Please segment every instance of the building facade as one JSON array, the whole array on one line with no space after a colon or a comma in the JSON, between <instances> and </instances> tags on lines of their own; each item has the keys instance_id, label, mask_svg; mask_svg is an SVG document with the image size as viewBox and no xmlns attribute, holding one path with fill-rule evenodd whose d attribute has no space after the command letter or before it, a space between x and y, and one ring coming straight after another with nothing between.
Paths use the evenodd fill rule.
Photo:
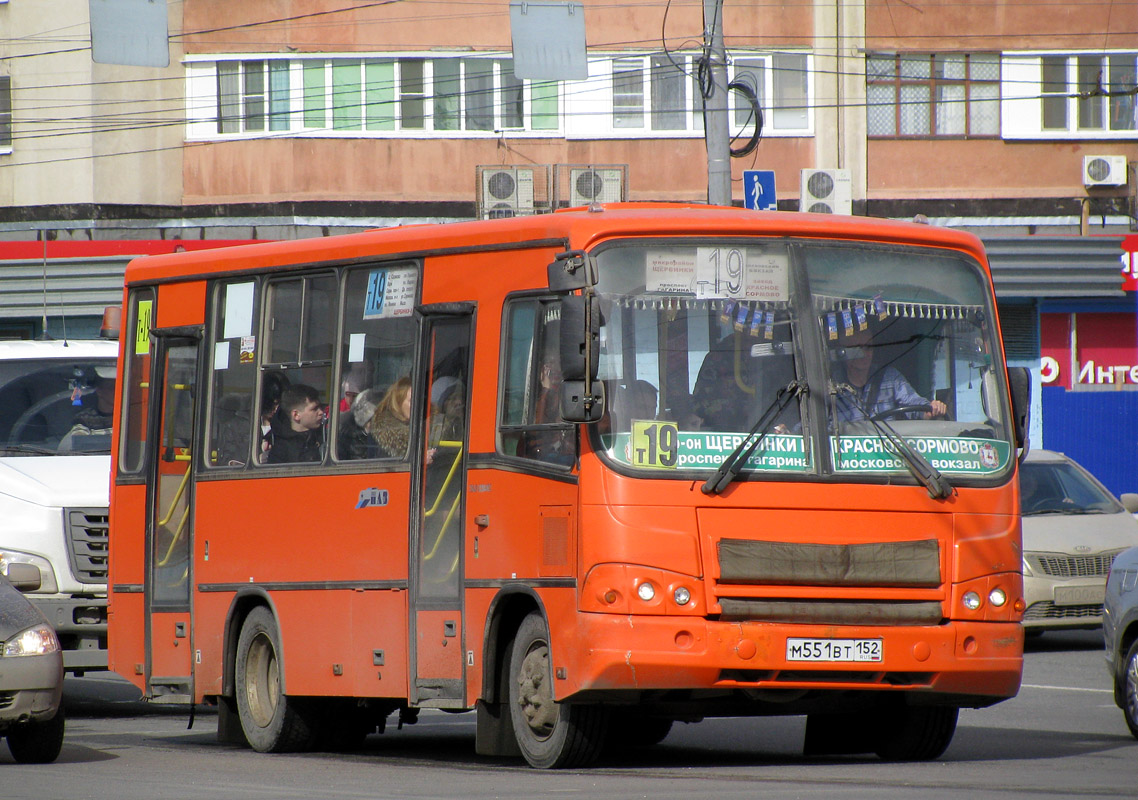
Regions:
<instances>
[{"instance_id":1,"label":"building facade","mask_svg":"<svg viewBox=\"0 0 1138 800\"><path fill-rule=\"evenodd\" d=\"M742 205L744 170L774 170L779 209L819 207L883 217L912 218L973 230L990 246L1010 354L1039 373L1041 344L1067 331L1067 359L1079 356L1079 331L1103 325L1136 351L1133 301L1120 287L1121 243L1134 227L1137 148L1138 5L1094 0L1041 5L1037 0L926 1L790 0L768 5L725 0L720 5L731 92L709 92L703 1L584 0L587 79L524 80L514 76L510 3L186 0L169 6L169 68L133 67L92 63L86 0L10 0L0 6L0 128L0 240L219 240L313 236L376 226L548 211L560 206L607 199L706 201L708 168L703 111L725 109L737 150L755 134L754 96L762 118L762 139L746 156L731 159L732 199ZM1036 443L1065 449L1122 492L1138 464L1103 459L1104 444L1138 454L1138 428L1099 442L1092 436L1068 437L1070 418L1129 420L1134 387L1125 371L1110 370L1111 381L1079 382L1038 384ZM1134 353L1112 354L1110 367L1138 363Z\"/></svg>"}]
</instances>

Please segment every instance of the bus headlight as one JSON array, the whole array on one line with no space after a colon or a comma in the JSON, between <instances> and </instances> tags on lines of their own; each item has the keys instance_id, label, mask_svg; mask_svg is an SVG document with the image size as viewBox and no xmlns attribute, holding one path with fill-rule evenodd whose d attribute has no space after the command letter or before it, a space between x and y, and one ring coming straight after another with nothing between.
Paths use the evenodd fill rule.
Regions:
<instances>
[{"instance_id":1,"label":"bus headlight","mask_svg":"<svg viewBox=\"0 0 1138 800\"><path fill-rule=\"evenodd\" d=\"M637 594L640 599L646 602L652 601L655 597L655 587L651 582L645 581L637 585Z\"/></svg>"},{"instance_id":2,"label":"bus headlight","mask_svg":"<svg viewBox=\"0 0 1138 800\"><path fill-rule=\"evenodd\" d=\"M673 595L675 603L680 606L685 606L691 601L691 592L685 587L676 587Z\"/></svg>"},{"instance_id":3,"label":"bus headlight","mask_svg":"<svg viewBox=\"0 0 1138 800\"><path fill-rule=\"evenodd\" d=\"M1007 601L1007 596L1003 589L999 588L993 588L987 597L991 605L998 608L1003 606Z\"/></svg>"},{"instance_id":4,"label":"bus headlight","mask_svg":"<svg viewBox=\"0 0 1138 800\"><path fill-rule=\"evenodd\" d=\"M979 594L974 591L967 591L962 598L962 602L965 608L970 611L974 611L980 608L982 600Z\"/></svg>"}]
</instances>

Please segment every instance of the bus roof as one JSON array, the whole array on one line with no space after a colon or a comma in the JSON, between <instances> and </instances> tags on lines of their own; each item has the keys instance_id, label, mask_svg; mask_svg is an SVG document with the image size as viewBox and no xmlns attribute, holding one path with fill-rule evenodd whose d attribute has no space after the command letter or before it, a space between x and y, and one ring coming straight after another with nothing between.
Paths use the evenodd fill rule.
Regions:
<instances>
[{"instance_id":1,"label":"bus roof","mask_svg":"<svg viewBox=\"0 0 1138 800\"><path fill-rule=\"evenodd\" d=\"M526 242L560 243L571 249L587 249L598 241L615 236L632 237L692 236L702 234L725 236L777 236L883 242L941 247L967 251L983 262L983 246L974 234L927 225L873 218L796 212L760 212L740 208L690 204L648 203L615 203L498 220L471 221L394 227L329 237L260 243L221 249L141 257L129 263L125 277L127 285L215 273L321 263L352 262L393 254L422 255L475 248L516 247Z\"/></svg>"}]
</instances>

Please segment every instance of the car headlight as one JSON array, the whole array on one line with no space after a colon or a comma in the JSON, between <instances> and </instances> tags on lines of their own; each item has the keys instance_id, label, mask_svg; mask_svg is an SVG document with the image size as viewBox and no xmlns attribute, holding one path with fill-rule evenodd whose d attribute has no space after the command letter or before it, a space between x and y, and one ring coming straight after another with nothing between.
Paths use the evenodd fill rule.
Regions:
<instances>
[{"instance_id":1,"label":"car headlight","mask_svg":"<svg viewBox=\"0 0 1138 800\"><path fill-rule=\"evenodd\" d=\"M60 644L55 632L48 624L39 624L23 631L5 642L3 646L3 657L29 656L44 655L60 650Z\"/></svg>"},{"instance_id":2,"label":"car headlight","mask_svg":"<svg viewBox=\"0 0 1138 800\"><path fill-rule=\"evenodd\" d=\"M6 574L9 563L28 563L38 567L41 574L41 584L40 589L36 590L35 594L53 594L59 591L56 581L54 571L50 562L43 557L19 551L0 549L0 573Z\"/></svg>"},{"instance_id":3,"label":"car headlight","mask_svg":"<svg viewBox=\"0 0 1138 800\"><path fill-rule=\"evenodd\" d=\"M1022 572L1023 576L1028 577L1033 577L1033 573L1025 557L1022 561Z\"/></svg>"}]
</instances>

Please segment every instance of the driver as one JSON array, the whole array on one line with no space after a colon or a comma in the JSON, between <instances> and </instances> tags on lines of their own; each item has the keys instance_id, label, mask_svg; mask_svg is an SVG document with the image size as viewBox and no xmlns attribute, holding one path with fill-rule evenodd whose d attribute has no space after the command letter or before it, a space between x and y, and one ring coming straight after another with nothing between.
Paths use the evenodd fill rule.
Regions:
<instances>
[{"instance_id":1,"label":"driver","mask_svg":"<svg viewBox=\"0 0 1138 800\"><path fill-rule=\"evenodd\" d=\"M940 400L928 400L917 393L903 375L894 367L886 365L876 370L871 369L874 358L873 331L868 329L856 331L844 339L845 356L835 371L834 378L836 382L848 384L857 393L861 408L846 394L839 392L835 397L836 409L839 420L849 422L866 419L861 409L865 408L869 415L875 415L905 406L929 406L929 411L904 413L904 417L929 419L945 415L948 407Z\"/></svg>"}]
</instances>

